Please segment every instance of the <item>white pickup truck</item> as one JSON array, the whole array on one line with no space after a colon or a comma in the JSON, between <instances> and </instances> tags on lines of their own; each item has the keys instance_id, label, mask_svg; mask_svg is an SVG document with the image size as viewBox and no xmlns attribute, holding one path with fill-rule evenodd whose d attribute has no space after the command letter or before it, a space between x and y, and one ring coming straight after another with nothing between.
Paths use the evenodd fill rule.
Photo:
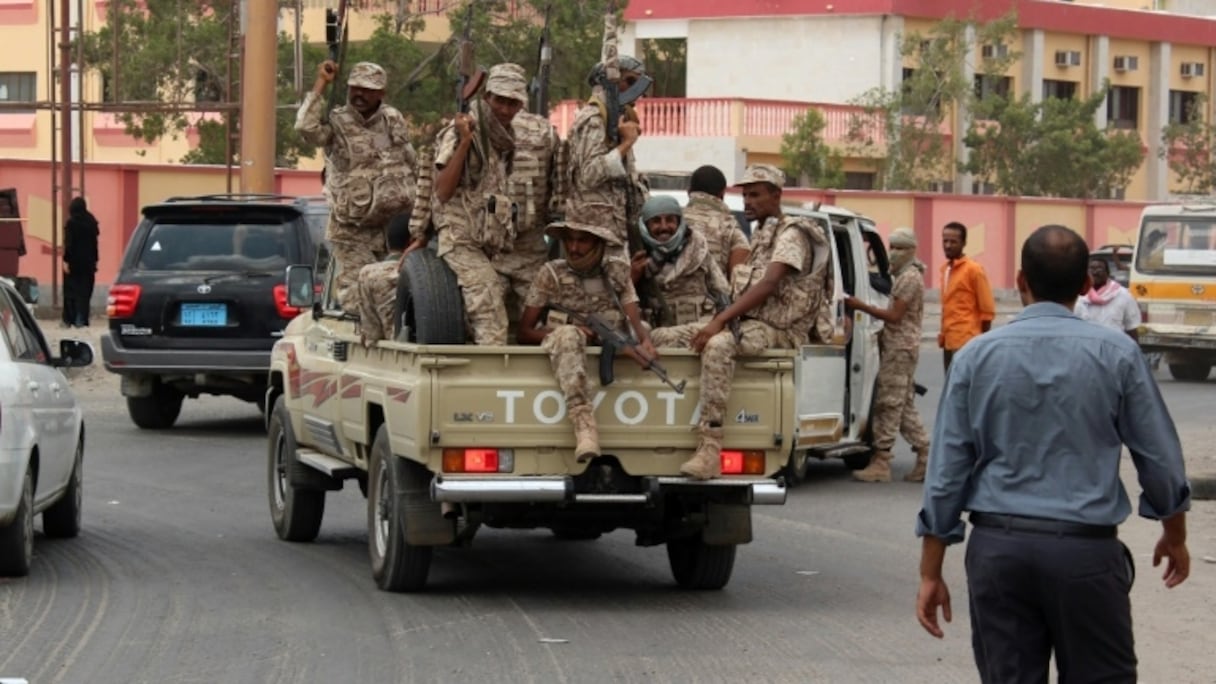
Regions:
<instances>
[{"instance_id":1,"label":"white pickup truck","mask_svg":"<svg viewBox=\"0 0 1216 684\"><path fill-rule=\"evenodd\" d=\"M575 462L573 433L545 351L533 346L484 347L465 344L460 294L450 271L432 252L413 252L404 264L403 336L364 347L353 319L337 305L328 285L314 303L312 269L290 267L287 276L290 303L306 310L288 325L273 349L267 399L269 504L276 533L286 541L312 541L321 526L326 494L353 478L366 496L371 573L381 589L417 592L426 582L434 546L468 545L479 528L548 528L558 537L591 539L619 528L634 530L639 546L666 545L674 580L685 588L719 589L729 582L738 545L752 540L751 506L784 504L787 484L804 477L809 458L842 458L852 469L866 466L870 456L867 425L877 368L877 322L860 315L830 344L775 351L739 360L727 414L721 479L697 482L680 475L679 466L695 448L700 358L690 351L662 350L662 361L672 379L688 381L681 395L623 356L615 364L615 382L598 390L595 400L602 456L585 464ZM833 265L839 290L882 304L889 289L885 249L871 222L843 209L821 207L791 211L815 218L832 235Z\"/></svg>"}]
</instances>

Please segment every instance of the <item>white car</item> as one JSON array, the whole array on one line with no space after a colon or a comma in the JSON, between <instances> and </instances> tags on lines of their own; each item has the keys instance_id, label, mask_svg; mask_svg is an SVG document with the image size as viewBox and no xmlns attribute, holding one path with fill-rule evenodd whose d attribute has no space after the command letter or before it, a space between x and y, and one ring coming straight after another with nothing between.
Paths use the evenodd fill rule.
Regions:
<instances>
[{"instance_id":1,"label":"white car","mask_svg":"<svg viewBox=\"0 0 1216 684\"><path fill-rule=\"evenodd\" d=\"M60 341L59 356L53 356L35 319L18 293L6 279L0 279L0 576L23 576L28 574L33 551L34 515L42 513L44 534L51 537L74 537L80 531L84 437L82 414L68 381L58 368L86 366L93 361L93 348L87 343L74 340Z\"/></svg>"}]
</instances>

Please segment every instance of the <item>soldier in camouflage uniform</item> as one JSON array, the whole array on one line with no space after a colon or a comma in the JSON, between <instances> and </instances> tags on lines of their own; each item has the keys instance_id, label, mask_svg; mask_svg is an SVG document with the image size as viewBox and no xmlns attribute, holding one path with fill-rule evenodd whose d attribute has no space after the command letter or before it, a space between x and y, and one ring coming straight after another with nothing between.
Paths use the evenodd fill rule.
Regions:
<instances>
[{"instance_id":1,"label":"soldier in camouflage uniform","mask_svg":"<svg viewBox=\"0 0 1216 684\"><path fill-rule=\"evenodd\" d=\"M328 60L320 64L316 81L298 111L295 127L304 141L322 147L327 164L323 173L326 194L331 210L326 232L338 269L335 282L338 298L347 312L358 311L356 284L360 268L385 256L384 228L393 216L410 210L414 199L416 154L409 141L406 121L398 110L382 102L387 77L383 68L370 62L357 63L349 74L347 104L335 108L326 119L324 90L336 77L337 65Z\"/></svg>"},{"instance_id":2,"label":"soldier in camouflage uniform","mask_svg":"<svg viewBox=\"0 0 1216 684\"><path fill-rule=\"evenodd\" d=\"M559 188L557 177L561 140L554 126L546 118L521 110L512 121L515 137L515 153L512 172L508 180L508 192L517 206L517 236L511 250L497 255L492 261L508 299L508 316L513 323L519 320L529 288L538 270L548 259L548 246L544 238L545 227L555 218L560 208L557 202Z\"/></svg>"},{"instance_id":3,"label":"soldier in camouflage uniform","mask_svg":"<svg viewBox=\"0 0 1216 684\"><path fill-rule=\"evenodd\" d=\"M881 358L872 418L875 453L868 467L853 474L855 479L866 482L889 482L891 477L890 466L896 433L900 433L913 447L916 454L916 467L903 478L911 482L923 482L928 457L929 441L914 402L914 374L917 366L924 310L924 277L925 265L916 258L917 242L915 232L909 228L899 228L892 232L890 239L890 264L894 279L890 309L880 309L852 297L846 298L845 304L885 322L879 340Z\"/></svg>"},{"instance_id":4,"label":"soldier in camouflage uniform","mask_svg":"<svg viewBox=\"0 0 1216 684\"><path fill-rule=\"evenodd\" d=\"M619 63L620 77L615 86L623 93L645 76L645 67L638 59L617 54L615 25L606 32L603 59L593 70L587 81L592 87L592 95L588 103L579 110L568 134L569 160L568 210L588 202L606 203L614 208L610 226L621 239L621 247L613 249L613 255L627 259L631 256L625 249L631 229L648 194L645 178L637 171L632 148L641 134L640 124L631 103L622 101L622 115L619 124L619 143L608 139L605 123L607 112L601 80L610 63ZM640 245L629 244L629 249L636 250Z\"/></svg>"},{"instance_id":5,"label":"soldier in camouflage uniform","mask_svg":"<svg viewBox=\"0 0 1216 684\"><path fill-rule=\"evenodd\" d=\"M395 307L397 285L404 251L409 241L410 213L394 216L386 229L385 238L388 254L383 260L363 267L358 275L358 294L361 336L364 344L369 346L380 340L392 337L394 327L393 318Z\"/></svg>"},{"instance_id":6,"label":"soldier in camouflage uniform","mask_svg":"<svg viewBox=\"0 0 1216 684\"><path fill-rule=\"evenodd\" d=\"M565 398L567 412L575 430L577 461L584 462L599 455L597 423L593 414L593 391L586 367L586 345L599 343L590 328L570 322L568 314L549 308L556 306L581 314L595 314L624 332L631 330L643 353L653 359L657 355L642 322L628 262L605 254L609 248L619 246L617 233L608 226L614 208L601 204L585 204L566 216L565 221L547 226L549 236L561 240L567 258L550 261L539 269L528 293L517 336L520 344L540 344L548 352L557 382ZM547 319L541 321L547 309Z\"/></svg>"},{"instance_id":7,"label":"soldier in camouflage uniform","mask_svg":"<svg viewBox=\"0 0 1216 684\"><path fill-rule=\"evenodd\" d=\"M702 235L690 229L683 220L680 206L676 200L668 196L653 196L644 204L639 221L639 232L645 249L633 258L632 276L641 298L643 292L654 301L641 301L646 321L657 328L650 333L656 346L680 346L667 338L667 330L674 326L707 322L717 311L717 301L729 302L730 286L711 254L708 243Z\"/></svg>"},{"instance_id":8,"label":"soldier in camouflage uniform","mask_svg":"<svg viewBox=\"0 0 1216 684\"><path fill-rule=\"evenodd\" d=\"M688 188L689 199L684 211L684 219L693 230L703 235L708 243L711 255L728 279L735 267L746 262L750 251L748 240L734 214L724 202L726 179L721 170L711 164L697 168L691 175Z\"/></svg>"},{"instance_id":9,"label":"soldier in camouflage uniform","mask_svg":"<svg viewBox=\"0 0 1216 684\"><path fill-rule=\"evenodd\" d=\"M822 229L807 219L782 215L781 194L785 175L774 166L759 164L748 166L741 181L747 217L759 226L753 237L748 261L736 268L732 282L733 302L706 324L681 325L664 332L664 343L685 344L701 354L699 445L694 455L681 466L681 472L695 479L710 479L721 474L722 425L738 355L754 355L769 349L793 349L808 343L827 294L832 252ZM732 319L740 319L740 339L724 328Z\"/></svg>"},{"instance_id":10,"label":"soldier in camouflage uniform","mask_svg":"<svg viewBox=\"0 0 1216 684\"><path fill-rule=\"evenodd\" d=\"M514 64L498 64L489 70L484 97L472 101L469 114L457 114L453 123L441 132L436 146L433 209L433 219L438 237L438 254L453 271L460 285L469 328L478 345L503 345L507 343L509 321L506 308L504 289L491 260L512 248L516 238L518 208L510 194L508 181L516 148L513 120L527 102L526 81L522 67Z\"/></svg>"}]
</instances>

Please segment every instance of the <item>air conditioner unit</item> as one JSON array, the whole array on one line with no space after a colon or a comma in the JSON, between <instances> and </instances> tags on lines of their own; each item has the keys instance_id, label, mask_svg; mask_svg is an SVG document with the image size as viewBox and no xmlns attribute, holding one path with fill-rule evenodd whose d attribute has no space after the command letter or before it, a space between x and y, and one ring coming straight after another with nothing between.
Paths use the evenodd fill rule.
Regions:
<instances>
[{"instance_id":1,"label":"air conditioner unit","mask_svg":"<svg viewBox=\"0 0 1216 684\"><path fill-rule=\"evenodd\" d=\"M1055 65L1059 67L1080 66L1081 62L1081 53L1078 51L1067 51L1061 50L1055 52Z\"/></svg>"},{"instance_id":2,"label":"air conditioner unit","mask_svg":"<svg viewBox=\"0 0 1216 684\"><path fill-rule=\"evenodd\" d=\"M1008 47L1003 44L989 44L981 46L981 54L983 58L1002 58L1008 56Z\"/></svg>"},{"instance_id":3,"label":"air conditioner unit","mask_svg":"<svg viewBox=\"0 0 1216 684\"><path fill-rule=\"evenodd\" d=\"M1181 74L1182 78L1200 77L1204 76L1205 70L1205 64L1200 62L1185 62L1181 64Z\"/></svg>"},{"instance_id":4,"label":"air conditioner unit","mask_svg":"<svg viewBox=\"0 0 1216 684\"><path fill-rule=\"evenodd\" d=\"M1138 68L1138 57L1134 56L1116 56L1114 59L1114 71L1119 72L1136 71Z\"/></svg>"}]
</instances>

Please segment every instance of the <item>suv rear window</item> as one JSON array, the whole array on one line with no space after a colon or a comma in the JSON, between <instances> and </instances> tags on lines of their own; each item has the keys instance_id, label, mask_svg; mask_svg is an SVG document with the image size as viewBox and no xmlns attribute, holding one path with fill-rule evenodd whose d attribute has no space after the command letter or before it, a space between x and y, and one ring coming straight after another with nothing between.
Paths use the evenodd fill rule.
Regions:
<instances>
[{"instance_id":1,"label":"suv rear window","mask_svg":"<svg viewBox=\"0 0 1216 684\"><path fill-rule=\"evenodd\" d=\"M285 224L279 223L182 223L164 222L154 224L149 230L138 258L137 265L139 269L165 271L280 271L288 265Z\"/></svg>"}]
</instances>

